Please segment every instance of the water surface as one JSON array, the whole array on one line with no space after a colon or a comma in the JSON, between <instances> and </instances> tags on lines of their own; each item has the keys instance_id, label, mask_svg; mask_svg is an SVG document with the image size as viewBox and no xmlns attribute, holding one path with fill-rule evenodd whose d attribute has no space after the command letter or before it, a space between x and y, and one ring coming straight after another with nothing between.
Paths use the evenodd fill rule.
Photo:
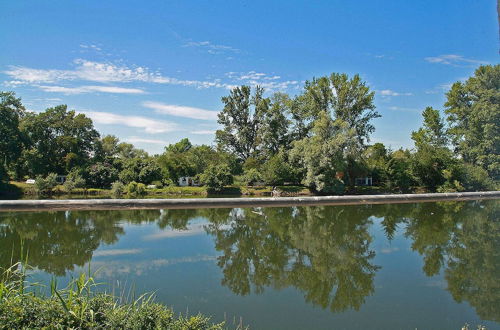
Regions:
<instances>
[{"instance_id":1,"label":"water surface","mask_svg":"<svg viewBox=\"0 0 500 330\"><path fill-rule=\"evenodd\" d=\"M180 312L212 314L214 321L226 320L229 325L243 323L253 329L416 329L460 329L466 322L473 328L480 324L500 330L500 200L478 201L404 204L232 209L23 212L0 213L0 267L6 267L28 253L29 264L36 267L35 278L48 281L52 276L58 276L61 284L71 276L87 269L89 262L99 281L110 283L106 290L118 292L155 292L157 299Z\"/></svg>"}]
</instances>

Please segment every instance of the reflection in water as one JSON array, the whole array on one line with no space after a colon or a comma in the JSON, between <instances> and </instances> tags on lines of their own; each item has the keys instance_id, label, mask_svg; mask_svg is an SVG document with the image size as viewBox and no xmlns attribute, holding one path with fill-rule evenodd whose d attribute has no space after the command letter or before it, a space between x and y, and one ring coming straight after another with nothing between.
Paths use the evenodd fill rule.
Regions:
<instances>
[{"instance_id":1,"label":"reflection in water","mask_svg":"<svg viewBox=\"0 0 500 330\"><path fill-rule=\"evenodd\" d=\"M448 290L457 302L465 301L472 305L482 319L500 322L500 222L500 203L496 201L464 202L319 207L182 210L74 211L70 212L0 213L0 267L7 267L22 258L21 250L28 255L28 263L44 271L59 276L90 261L97 248L102 244L114 244L125 234L124 224L154 223L162 230L158 235L173 235L168 230L205 231L213 237L216 250L220 252L217 262L223 274L222 284L237 294L261 293L268 288L281 289L292 286L302 292L306 301L335 312L360 308L368 296L374 294L374 278L379 268L374 262L375 252L370 246L373 238L370 231L374 218L380 218L386 236L390 241L400 229L410 241L412 250L417 252L423 257L423 271L428 277L444 272ZM115 256L141 253L140 249L111 249L104 251L97 251L97 255ZM204 227L188 226L189 222L200 217L208 222Z\"/></svg>"}]
</instances>

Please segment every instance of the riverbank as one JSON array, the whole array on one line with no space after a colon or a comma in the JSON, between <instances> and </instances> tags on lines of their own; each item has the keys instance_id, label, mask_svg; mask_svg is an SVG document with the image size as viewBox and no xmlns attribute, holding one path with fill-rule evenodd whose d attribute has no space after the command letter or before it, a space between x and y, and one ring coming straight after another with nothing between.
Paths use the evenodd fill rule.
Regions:
<instances>
[{"instance_id":1,"label":"riverbank","mask_svg":"<svg viewBox=\"0 0 500 330\"><path fill-rule=\"evenodd\" d=\"M195 196L211 196L206 187L202 186L198 187L186 186L188 187L166 186L168 187L148 189L145 190L145 195L149 197L174 196L184 196L188 197ZM69 193L64 188L62 185L58 185L49 192L45 197L51 197L66 196L80 198L94 197L105 198L117 197L113 193L111 189L88 188L76 188ZM233 196L270 196L274 187L268 186L228 186L216 195ZM22 182L11 181L8 185L4 186L0 191L0 195L15 198L28 197L38 198L39 196L35 190L33 185ZM308 188L301 186L278 186L277 188L286 195L291 196L310 196L314 194Z\"/></svg>"},{"instance_id":2,"label":"riverbank","mask_svg":"<svg viewBox=\"0 0 500 330\"><path fill-rule=\"evenodd\" d=\"M439 201L467 200L480 199L500 199L500 191L483 192L445 193L413 194L365 195L331 196L297 197L237 198L200 198L178 199L97 199L65 200L8 200L0 201L0 211L30 211L53 210L96 210L119 209L182 209L205 208L262 207L306 206L315 205L340 205L365 204L409 203Z\"/></svg>"}]
</instances>

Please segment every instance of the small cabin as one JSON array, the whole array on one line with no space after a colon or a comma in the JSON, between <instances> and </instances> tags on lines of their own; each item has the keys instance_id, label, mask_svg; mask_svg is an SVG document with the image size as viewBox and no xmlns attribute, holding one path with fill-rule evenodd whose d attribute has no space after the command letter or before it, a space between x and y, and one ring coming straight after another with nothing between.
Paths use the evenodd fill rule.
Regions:
<instances>
[{"instance_id":1,"label":"small cabin","mask_svg":"<svg viewBox=\"0 0 500 330\"><path fill-rule=\"evenodd\" d=\"M199 183L195 178L191 177L180 177L178 181L179 186L199 186Z\"/></svg>"},{"instance_id":2,"label":"small cabin","mask_svg":"<svg viewBox=\"0 0 500 330\"><path fill-rule=\"evenodd\" d=\"M373 182L372 177L364 177L360 178L355 178L355 185L360 186L372 186L373 184Z\"/></svg>"}]
</instances>

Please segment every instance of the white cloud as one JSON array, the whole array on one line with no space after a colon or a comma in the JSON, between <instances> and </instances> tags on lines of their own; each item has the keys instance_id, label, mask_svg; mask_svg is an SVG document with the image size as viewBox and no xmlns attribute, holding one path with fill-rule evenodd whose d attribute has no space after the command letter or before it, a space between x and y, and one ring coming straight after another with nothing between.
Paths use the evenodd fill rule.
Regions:
<instances>
[{"instance_id":1,"label":"white cloud","mask_svg":"<svg viewBox=\"0 0 500 330\"><path fill-rule=\"evenodd\" d=\"M442 55L434 57L427 57L424 59L428 62L432 63L436 63L448 65L472 64L488 64L488 62L479 60L470 59L460 55L452 54L448 54L446 55Z\"/></svg>"},{"instance_id":2,"label":"white cloud","mask_svg":"<svg viewBox=\"0 0 500 330\"><path fill-rule=\"evenodd\" d=\"M124 141L131 143L140 143L155 144L166 145L169 143L163 140L151 139L140 138L142 137L131 136L131 137L124 139Z\"/></svg>"},{"instance_id":3,"label":"white cloud","mask_svg":"<svg viewBox=\"0 0 500 330\"><path fill-rule=\"evenodd\" d=\"M90 86L70 87L56 86L43 85L39 86L36 86L46 92L55 92L67 94L78 94L96 92L108 93L123 94L145 94L144 90L135 88L125 88L113 86Z\"/></svg>"},{"instance_id":4,"label":"white cloud","mask_svg":"<svg viewBox=\"0 0 500 330\"><path fill-rule=\"evenodd\" d=\"M86 44L79 44L80 48L87 50L93 50L98 51L98 52L102 50L103 49L98 46L93 44L88 45Z\"/></svg>"},{"instance_id":5,"label":"white cloud","mask_svg":"<svg viewBox=\"0 0 500 330\"><path fill-rule=\"evenodd\" d=\"M138 254L142 252L142 249L109 249L107 250L99 250L94 252L93 255L94 257L109 256L128 255L134 254Z\"/></svg>"},{"instance_id":6,"label":"white cloud","mask_svg":"<svg viewBox=\"0 0 500 330\"><path fill-rule=\"evenodd\" d=\"M413 108L403 107L395 106L391 106L387 108L394 111L402 111L413 112L417 112L420 110Z\"/></svg>"},{"instance_id":7,"label":"white cloud","mask_svg":"<svg viewBox=\"0 0 500 330\"><path fill-rule=\"evenodd\" d=\"M218 112L193 107L174 105L165 104L157 102L147 101L142 103L143 106L152 109L154 109L156 113L171 115L181 117L203 120L216 120Z\"/></svg>"},{"instance_id":8,"label":"white cloud","mask_svg":"<svg viewBox=\"0 0 500 330\"><path fill-rule=\"evenodd\" d=\"M392 90L388 89L384 89L386 90L381 90L379 91L382 96L410 96L414 94L407 92L406 93L396 92Z\"/></svg>"},{"instance_id":9,"label":"white cloud","mask_svg":"<svg viewBox=\"0 0 500 330\"><path fill-rule=\"evenodd\" d=\"M278 75L270 75L265 73L253 71L249 71L247 72L230 72L226 73L226 76L234 81L236 85L241 84L252 86L252 87L259 86L263 87L266 91L279 91L288 89L292 87L298 87L299 82L294 80L282 81L278 81L282 77Z\"/></svg>"},{"instance_id":10,"label":"white cloud","mask_svg":"<svg viewBox=\"0 0 500 330\"><path fill-rule=\"evenodd\" d=\"M215 134L216 131L214 130L197 130L189 132L192 134L199 135L210 135Z\"/></svg>"},{"instance_id":11,"label":"white cloud","mask_svg":"<svg viewBox=\"0 0 500 330\"><path fill-rule=\"evenodd\" d=\"M190 41L185 44L184 43L184 47L195 47L199 48L206 49L208 53L213 54L218 54L222 53L227 52L239 53L241 51L238 49L230 46L218 44L214 44L209 41Z\"/></svg>"},{"instance_id":12,"label":"white cloud","mask_svg":"<svg viewBox=\"0 0 500 330\"><path fill-rule=\"evenodd\" d=\"M129 127L139 128L143 129L147 133L154 134L161 133L170 132L178 130L177 124L165 121L153 119L148 118L139 116L128 116L115 114L106 112L90 111L80 111L87 116L91 118L95 123L109 125L123 125Z\"/></svg>"}]
</instances>

